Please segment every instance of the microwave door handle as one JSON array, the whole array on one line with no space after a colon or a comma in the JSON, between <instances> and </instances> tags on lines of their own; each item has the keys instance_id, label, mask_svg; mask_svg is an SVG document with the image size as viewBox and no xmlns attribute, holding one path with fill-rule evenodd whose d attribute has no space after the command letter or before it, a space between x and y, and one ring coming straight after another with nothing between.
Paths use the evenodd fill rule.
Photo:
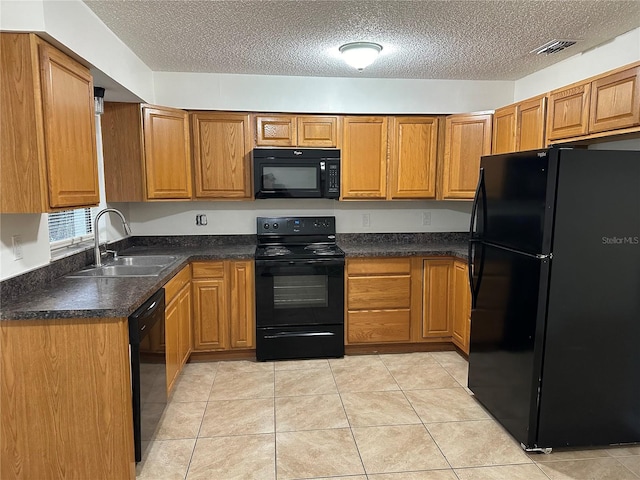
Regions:
<instances>
[{"instance_id":1,"label":"microwave door handle","mask_svg":"<svg viewBox=\"0 0 640 480\"><path fill-rule=\"evenodd\" d=\"M326 162L324 161L320 161L319 166L320 164L320 187L321 197L322 195L323 197L326 192Z\"/></svg>"}]
</instances>

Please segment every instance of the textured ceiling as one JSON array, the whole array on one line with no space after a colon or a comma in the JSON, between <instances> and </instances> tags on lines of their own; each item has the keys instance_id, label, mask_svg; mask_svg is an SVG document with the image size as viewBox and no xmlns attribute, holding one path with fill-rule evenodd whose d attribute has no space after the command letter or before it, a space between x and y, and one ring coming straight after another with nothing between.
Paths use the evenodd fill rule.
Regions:
<instances>
[{"instance_id":1,"label":"textured ceiling","mask_svg":"<svg viewBox=\"0 0 640 480\"><path fill-rule=\"evenodd\" d=\"M154 71L168 71L313 76L390 78L514 80L607 41L640 25L640 0L606 0L483 0L360 1L340 0L250 0L218 1L84 0L99 18ZM352 41L373 41L384 46L379 59L360 73L344 64L339 57L338 46ZM528 52L553 39L575 39L577 44L557 54L537 56Z\"/></svg>"}]
</instances>

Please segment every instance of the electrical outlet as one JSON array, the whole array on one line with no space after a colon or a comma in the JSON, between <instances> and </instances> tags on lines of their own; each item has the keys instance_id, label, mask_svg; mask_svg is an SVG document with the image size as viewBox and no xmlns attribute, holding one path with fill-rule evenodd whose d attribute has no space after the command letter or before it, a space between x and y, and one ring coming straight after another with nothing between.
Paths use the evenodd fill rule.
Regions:
<instances>
[{"instance_id":1,"label":"electrical outlet","mask_svg":"<svg viewBox=\"0 0 640 480\"><path fill-rule=\"evenodd\" d=\"M366 213L368 214L362 214L362 227L369 227L371 226L370 219L370 214Z\"/></svg>"},{"instance_id":2,"label":"electrical outlet","mask_svg":"<svg viewBox=\"0 0 640 480\"><path fill-rule=\"evenodd\" d=\"M422 212L422 225L425 226L430 226L431 224L431 212L429 211L426 211Z\"/></svg>"},{"instance_id":3,"label":"electrical outlet","mask_svg":"<svg viewBox=\"0 0 640 480\"><path fill-rule=\"evenodd\" d=\"M13 235L12 238L12 247L14 260L19 260L23 259L23 252L21 236L19 235Z\"/></svg>"},{"instance_id":4,"label":"electrical outlet","mask_svg":"<svg viewBox=\"0 0 640 480\"><path fill-rule=\"evenodd\" d=\"M196 225L199 226L204 226L208 223L206 214L197 214L196 217Z\"/></svg>"}]
</instances>

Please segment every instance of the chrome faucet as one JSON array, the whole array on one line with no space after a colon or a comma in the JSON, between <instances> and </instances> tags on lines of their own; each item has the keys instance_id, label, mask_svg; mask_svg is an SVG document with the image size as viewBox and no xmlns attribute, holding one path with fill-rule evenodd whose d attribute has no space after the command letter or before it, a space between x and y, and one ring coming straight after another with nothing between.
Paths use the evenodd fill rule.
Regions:
<instances>
[{"instance_id":1,"label":"chrome faucet","mask_svg":"<svg viewBox=\"0 0 640 480\"><path fill-rule=\"evenodd\" d=\"M131 235L131 229L124 216L119 210L112 208L105 208L96 214L94 221L94 236L95 244L94 248L95 262L95 266L101 266L101 254L100 249L99 236L98 223L100 218L103 214L111 212L117 214L122 221L123 227L126 235Z\"/></svg>"}]
</instances>

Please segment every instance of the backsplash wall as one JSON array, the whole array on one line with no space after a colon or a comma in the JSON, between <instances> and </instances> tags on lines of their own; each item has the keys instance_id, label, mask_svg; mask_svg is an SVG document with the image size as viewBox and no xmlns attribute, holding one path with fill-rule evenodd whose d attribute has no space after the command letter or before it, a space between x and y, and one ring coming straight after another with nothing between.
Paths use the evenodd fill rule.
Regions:
<instances>
[{"instance_id":1,"label":"backsplash wall","mask_svg":"<svg viewBox=\"0 0 640 480\"><path fill-rule=\"evenodd\" d=\"M337 233L392 233L439 232L467 232L469 227L471 202L437 201L389 202L377 201L345 202L323 199L273 199L242 202L179 202L129 203L130 222L135 235L204 235L227 234L256 234L256 216L335 216ZM199 214L206 214L207 226L196 226L195 217Z\"/></svg>"}]
</instances>

